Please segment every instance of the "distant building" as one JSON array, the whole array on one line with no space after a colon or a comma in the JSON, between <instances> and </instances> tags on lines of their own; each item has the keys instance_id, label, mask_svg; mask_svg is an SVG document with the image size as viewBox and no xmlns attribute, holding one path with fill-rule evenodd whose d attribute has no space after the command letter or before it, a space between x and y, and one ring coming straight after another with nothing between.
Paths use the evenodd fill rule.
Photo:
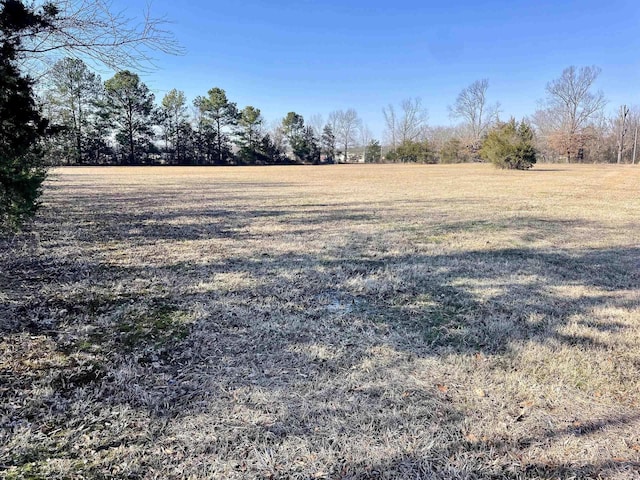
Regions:
<instances>
[{"instance_id":1,"label":"distant building","mask_svg":"<svg viewBox=\"0 0 640 480\"><path fill-rule=\"evenodd\" d=\"M364 152L360 153L352 153L348 154L348 158L345 159L344 153L339 153L336 157L336 163L365 163L365 157Z\"/></svg>"}]
</instances>

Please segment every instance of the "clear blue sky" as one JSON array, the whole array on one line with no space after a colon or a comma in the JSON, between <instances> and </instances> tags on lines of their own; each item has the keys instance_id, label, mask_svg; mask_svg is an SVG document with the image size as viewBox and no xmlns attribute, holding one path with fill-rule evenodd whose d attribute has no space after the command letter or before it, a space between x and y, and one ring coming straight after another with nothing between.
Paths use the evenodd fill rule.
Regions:
<instances>
[{"instance_id":1,"label":"clear blue sky","mask_svg":"<svg viewBox=\"0 0 640 480\"><path fill-rule=\"evenodd\" d=\"M229 98L241 107L251 104L261 109L267 120L279 118L292 110L307 116L320 112L325 118L330 110L355 108L377 137L383 130L382 106L420 95L429 111L430 124L451 124L447 109L461 89L477 79L488 78L490 100L502 103L503 117L531 114L544 94L545 85L569 66L597 65L603 69L597 87L605 92L611 111L623 103L640 105L640 0L546 0L478 1L474 0L406 1L267 0L178 2L167 0L154 0L150 8L155 15L164 15L174 23L169 27L188 53L181 57L157 56L158 70L142 77L159 97L174 87L186 92L189 100L215 86L225 89ZM147 3L143 0L115 1L114 8L126 8L127 15L138 15Z\"/></svg>"}]
</instances>

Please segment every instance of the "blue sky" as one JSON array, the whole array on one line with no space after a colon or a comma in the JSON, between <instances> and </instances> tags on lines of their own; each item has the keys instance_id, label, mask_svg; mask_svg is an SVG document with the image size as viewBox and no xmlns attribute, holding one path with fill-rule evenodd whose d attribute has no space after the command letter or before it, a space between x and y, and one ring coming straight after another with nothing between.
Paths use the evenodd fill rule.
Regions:
<instances>
[{"instance_id":1,"label":"blue sky","mask_svg":"<svg viewBox=\"0 0 640 480\"><path fill-rule=\"evenodd\" d=\"M159 97L174 87L184 91L190 100L215 86L225 89L229 98L241 107L251 104L260 109L268 120L280 118L292 110L307 116L318 113L326 117L331 110L354 108L378 138L384 129L381 108L389 103L399 103L403 98L420 96L429 112L430 124L451 124L447 109L461 89L477 79L489 78L489 100L502 103L503 117L531 114L544 94L545 83L559 76L566 66L598 65L603 70L596 87L604 91L612 111L623 103L640 105L640 2L629 0L483 1L461 0L382 2L378 0L360 1L203 1L182 2L154 0L151 11L174 22L169 27L186 50L184 57L157 56L158 70L142 77ZM131 16L140 15L147 2L118 0L113 4Z\"/></svg>"}]
</instances>

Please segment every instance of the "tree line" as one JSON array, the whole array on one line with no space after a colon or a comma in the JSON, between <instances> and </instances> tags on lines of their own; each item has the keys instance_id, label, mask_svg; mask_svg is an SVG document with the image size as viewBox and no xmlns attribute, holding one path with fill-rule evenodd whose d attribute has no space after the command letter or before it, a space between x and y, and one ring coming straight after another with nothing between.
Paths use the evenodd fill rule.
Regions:
<instances>
[{"instance_id":1,"label":"tree line","mask_svg":"<svg viewBox=\"0 0 640 480\"><path fill-rule=\"evenodd\" d=\"M428 114L420 98L410 98L382 109L386 129L382 141L375 139L354 109L336 110L329 115L326 122L317 114L307 122L301 114L290 112L282 119L268 125L258 108L251 105L241 108L227 97L225 90L216 86L189 103L183 91L172 89L157 102L154 95L136 73L123 69L104 82L79 58L63 58L51 68L40 94L41 112L57 130L44 141L48 160L52 164L107 164L224 165L311 164L345 162L386 162L453 163L488 160L486 142L509 130L510 121L500 121L501 104L488 102L488 79L478 80L462 90L449 110L455 126L432 126L428 124ZM521 122L537 158L551 162L632 162L637 128L640 123L640 110L623 106L619 115L609 118L604 115L605 100L602 92L593 92L592 87L601 70L596 67L569 67L556 79L547 84L543 107Z\"/></svg>"},{"instance_id":2,"label":"tree line","mask_svg":"<svg viewBox=\"0 0 640 480\"><path fill-rule=\"evenodd\" d=\"M47 83L40 96L42 112L57 131L44 140L48 163L73 165L104 164L233 165L334 162L356 144L361 122L354 109L332 112L328 123L320 127L305 123L302 115L291 112L269 131L260 110L252 105L241 108L228 99L225 90L215 87L189 104L184 92L174 89L165 94L156 106L154 95L137 74L127 70L120 71L104 82L81 59L65 58L55 63L47 77Z\"/></svg>"}]
</instances>

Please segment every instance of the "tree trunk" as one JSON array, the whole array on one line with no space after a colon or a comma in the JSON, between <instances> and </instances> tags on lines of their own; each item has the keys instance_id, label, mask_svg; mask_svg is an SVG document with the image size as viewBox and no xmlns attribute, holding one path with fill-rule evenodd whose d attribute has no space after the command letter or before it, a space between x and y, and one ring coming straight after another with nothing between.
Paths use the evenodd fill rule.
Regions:
<instances>
[{"instance_id":1,"label":"tree trunk","mask_svg":"<svg viewBox=\"0 0 640 480\"><path fill-rule=\"evenodd\" d=\"M134 163L135 153L133 134L133 126L130 122L129 129L129 163L132 164Z\"/></svg>"},{"instance_id":2,"label":"tree trunk","mask_svg":"<svg viewBox=\"0 0 640 480\"><path fill-rule=\"evenodd\" d=\"M621 143L620 142L618 146L617 159L617 164L620 164L622 159L622 154L623 148Z\"/></svg>"},{"instance_id":3,"label":"tree trunk","mask_svg":"<svg viewBox=\"0 0 640 480\"><path fill-rule=\"evenodd\" d=\"M77 151L76 154L77 158L76 159L77 163L81 163L82 157L81 135L79 128L76 133L76 147Z\"/></svg>"},{"instance_id":4,"label":"tree trunk","mask_svg":"<svg viewBox=\"0 0 640 480\"><path fill-rule=\"evenodd\" d=\"M129 159L128 163L133 165L135 156L134 139L133 115L132 104L129 102L128 107L128 125L129 155Z\"/></svg>"},{"instance_id":5,"label":"tree trunk","mask_svg":"<svg viewBox=\"0 0 640 480\"><path fill-rule=\"evenodd\" d=\"M638 131L638 127L636 126L635 130L634 141L633 155L632 160L632 164L635 164L636 160L637 142Z\"/></svg>"},{"instance_id":6,"label":"tree trunk","mask_svg":"<svg viewBox=\"0 0 640 480\"><path fill-rule=\"evenodd\" d=\"M629 110L624 104L621 108L620 116L621 123L619 135L618 146L617 164L620 164L622 160L622 155L624 147L624 138L626 134L626 120Z\"/></svg>"},{"instance_id":7,"label":"tree trunk","mask_svg":"<svg viewBox=\"0 0 640 480\"><path fill-rule=\"evenodd\" d=\"M218 156L218 162L221 166L222 162L221 137L221 130L220 121L219 119L216 121L217 125L217 136Z\"/></svg>"}]
</instances>

